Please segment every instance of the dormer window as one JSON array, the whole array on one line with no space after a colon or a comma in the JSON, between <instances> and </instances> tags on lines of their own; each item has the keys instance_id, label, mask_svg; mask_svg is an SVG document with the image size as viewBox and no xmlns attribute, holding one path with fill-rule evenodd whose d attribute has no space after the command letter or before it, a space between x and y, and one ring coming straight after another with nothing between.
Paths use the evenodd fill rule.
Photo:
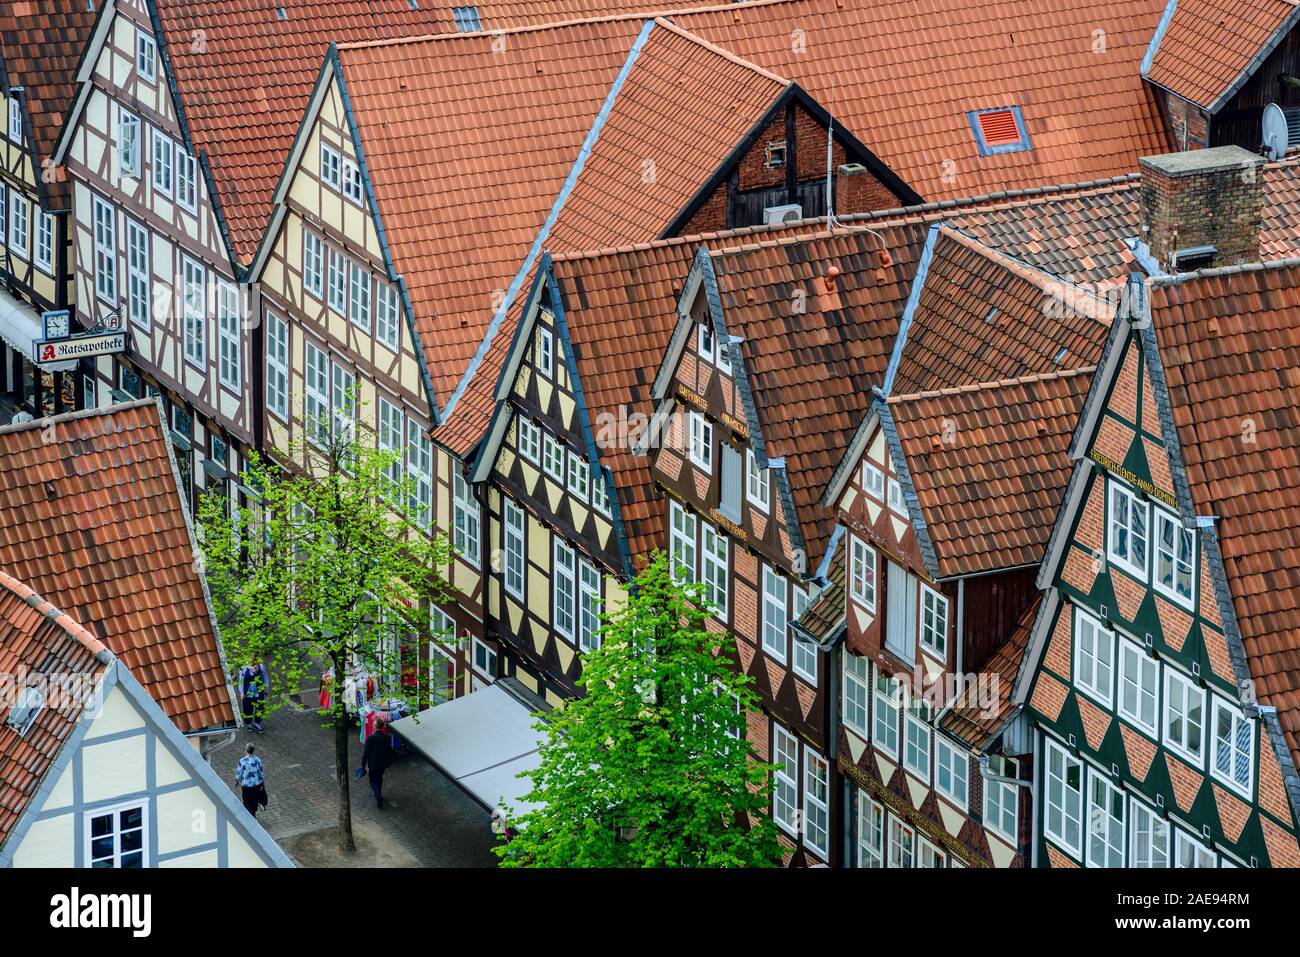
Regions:
<instances>
[{"instance_id":1,"label":"dormer window","mask_svg":"<svg viewBox=\"0 0 1300 957\"><path fill-rule=\"evenodd\" d=\"M1029 150L1031 146L1020 107L1010 106L986 110L972 111L967 114L980 156L987 156Z\"/></svg>"}]
</instances>

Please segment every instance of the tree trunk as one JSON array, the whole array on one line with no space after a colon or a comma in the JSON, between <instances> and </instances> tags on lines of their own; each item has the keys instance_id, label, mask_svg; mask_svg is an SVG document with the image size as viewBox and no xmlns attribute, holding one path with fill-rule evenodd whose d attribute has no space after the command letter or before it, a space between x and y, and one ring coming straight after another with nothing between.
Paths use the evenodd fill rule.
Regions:
<instances>
[{"instance_id":1,"label":"tree trunk","mask_svg":"<svg viewBox=\"0 0 1300 957\"><path fill-rule=\"evenodd\" d=\"M343 662L335 655L332 659L333 671L333 686L331 694L331 710L334 729L338 810L338 845L341 853L352 854L357 850L352 831L350 796L350 784L351 776L349 754L350 730L343 698Z\"/></svg>"}]
</instances>

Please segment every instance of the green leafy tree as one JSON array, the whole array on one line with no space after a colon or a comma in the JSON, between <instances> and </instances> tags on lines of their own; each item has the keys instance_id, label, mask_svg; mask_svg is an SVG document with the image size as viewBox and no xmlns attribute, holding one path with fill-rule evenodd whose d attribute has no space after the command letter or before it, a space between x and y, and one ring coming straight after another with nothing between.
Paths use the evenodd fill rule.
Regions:
<instances>
[{"instance_id":1,"label":"green leafy tree","mask_svg":"<svg viewBox=\"0 0 1300 957\"><path fill-rule=\"evenodd\" d=\"M445 637L432 635L427 605L450 594L443 574L452 552L445 538L427 533L428 511L410 477L402 474L400 455L357 439L355 424L315 423L312 442L298 447L309 467L302 473L288 472L252 453L242 481L259 499L249 508L235 507L221 491L205 496L199 509L202 559L228 658L232 665L266 663L270 677L265 710L280 709L314 680L316 669L329 666L333 673L330 708L321 711L334 731L340 851L354 853L350 799L349 725L344 705L344 679L353 661L379 677L384 692L419 706L402 687L400 646Z\"/></svg>"},{"instance_id":2,"label":"green leafy tree","mask_svg":"<svg viewBox=\"0 0 1300 957\"><path fill-rule=\"evenodd\" d=\"M727 636L707 629L702 586L673 581L664 555L658 553L637 577L625 606L602 616L601 647L583 656L583 695L537 725L545 733L527 801L540 806L511 822L518 834L495 849L505 866L566 867L702 867L775 866L782 854L769 811L771 766L759 761L745 735L745 715L758 706L750 681L728 665Z\"/></svg>"}]
</instances>

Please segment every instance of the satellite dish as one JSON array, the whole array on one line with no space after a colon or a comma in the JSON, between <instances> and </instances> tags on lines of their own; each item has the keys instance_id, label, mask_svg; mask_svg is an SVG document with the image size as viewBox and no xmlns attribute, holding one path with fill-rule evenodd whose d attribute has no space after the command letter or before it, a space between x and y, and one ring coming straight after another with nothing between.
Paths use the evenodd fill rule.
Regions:
<instances>
[{"instance_id":1,"label":"satellite dish","mask_svg":"<svg viewBox=\"0 0 1300 957\"><path fill-rule=\"evenodd\" d=\"M1262 143L1269 158L1275 160L1280 159L1290 147L1300 145L1300 107L1283 108L1275 103L1270 103L1264 109L1262 121Z\"/></svg>"}]
</instances>

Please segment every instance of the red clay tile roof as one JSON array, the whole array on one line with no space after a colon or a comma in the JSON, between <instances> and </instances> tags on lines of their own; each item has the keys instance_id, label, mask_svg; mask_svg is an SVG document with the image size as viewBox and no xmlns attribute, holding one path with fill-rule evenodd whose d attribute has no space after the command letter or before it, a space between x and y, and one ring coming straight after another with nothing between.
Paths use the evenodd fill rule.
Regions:
<instances>
[{"instance_id":1,"label":"red clay tile roof","mask_svg":"<svg viewBox=\"0 0 1300 957\"><path fill-rule=\"evenodd\" d=\"M991 686L972 683L940 722L940 727L978 751L985 751L1013 712L1011 693L1027 647L1030 633L1041 602L1041 595L1034 599L1019 620L1012 634L998 649L980 671L982 678L996 682ZM991 697L984 697L982 692L992 692Z\"/></svg>"},{"instance_id":2,"label":"red clay tile roof","mask_svg":"<svg viewBox=\"0 0 1300 957\"><path fill-rule=\"evenodd\" d=\"M94 629L183 732L233 723L234 717L221 651L203 584L195 566L195 550L157 402L144 400L96 412L77 413L0 428L0 568L26 581L44 597Z\"/></svg>"},{"instance_id":3,"label":"red clay tile roof","mask_svg":"<svg viewBox=\"0 0 1300 957\"><path fill-rule=\"evenodd\" d=\"M1118 303L1097 297L1091 287L1074 287L946 227L939 228L923 287L907 329L890 394L905 394L1070 369L1097 361Z\"/></svg>"},{"instance_id":4,"label":"red clay tile roof","mask_svg":"<svg viewBox=\"0 0 1300 957\"><path fill-rule=\"evenodd\" d=\"M1264 193L1262 213L1260 256L1261 262L1300 256L1300 157L1294 157L1277 163L1266 164L1263 171Z\"/></svg>"},{"instance_id":5,"label":"red clay tile roof","mask_svg":"<svg viewBox=\"0 0 1300 957\"><path fill-rule=\"evenodd\" d=\"M891 396L888 403L942 577L969 575L1039 564L1063 498L1073 465L1066 453L1092 378L1093 366L1076 370L1032 375L1003 381L904 396Z\"/></svg>"},{"instance_id":6,"label":"red clay tile roof","mask_svg":"<svg viewBox=\"0 0 1300 957\"><path fill-rule=\"evenodd\" d=\"M0 675L13 676L25 686L37 675L58 676L63 687L74 693L66 701L49 698L24 736L7 724L0 724L0 847L5 843L90 702L77 693L77 681L85 680L84 693L90 693L97 685L107 663L103 644L80 624L7 573L0 571ZM10 708L7 702L0 702L0 720L9 716Z\"/></svg>"},{"instance_id":7,"label":"red clay tile roof","mask_svg":"<svg viewBox=\"0 0 1300 957\"><path fill-rule=\"evenodd\" d=\"M1298 7L1290 0L1170 0L1174 5L1173 13L1163 34L1155 41L1158 45L1146 75L1148 79L1190 101L1213 111L1222 105L1220 101L1253 66L1256 57L1267 49L1289 21L1294 22Z\"/></svg>"},{"instance_id":8,"label":"red clay tile roof","mask_svg":"<svg viewBox=\"0 0 1300 957\"><path fill-rule=\"evenodd\" d=\"M1181 281L1151 283L1151 316L1167 383L1169 400L1195 514L1219 516L1215 526L1233 607L1259 702L1276 707L1287 744L1300 764L1300 570L1294 557L1300 552L1300 374L1300 260L1266 266L1206 271ZM1253 441L1242 441L1248 423Z\"/></svg>"},{"instance_id":9,"label":"red clay tile roof","mask_svg":"<svg viewBox=\"0 0 1300 957\"><path fill-rule=\"evenodd\" d=\"M96 13L82 0L14 0L0 8L0 59L7 88L22 87L31 126L31 142L38 169L43 161L52 157L66 117L76 91L75 70L95 20ZM57 208L67 208L70 188L66 178L45 184L51 195L47 201Z\"/></svg>"}]
</instances>

